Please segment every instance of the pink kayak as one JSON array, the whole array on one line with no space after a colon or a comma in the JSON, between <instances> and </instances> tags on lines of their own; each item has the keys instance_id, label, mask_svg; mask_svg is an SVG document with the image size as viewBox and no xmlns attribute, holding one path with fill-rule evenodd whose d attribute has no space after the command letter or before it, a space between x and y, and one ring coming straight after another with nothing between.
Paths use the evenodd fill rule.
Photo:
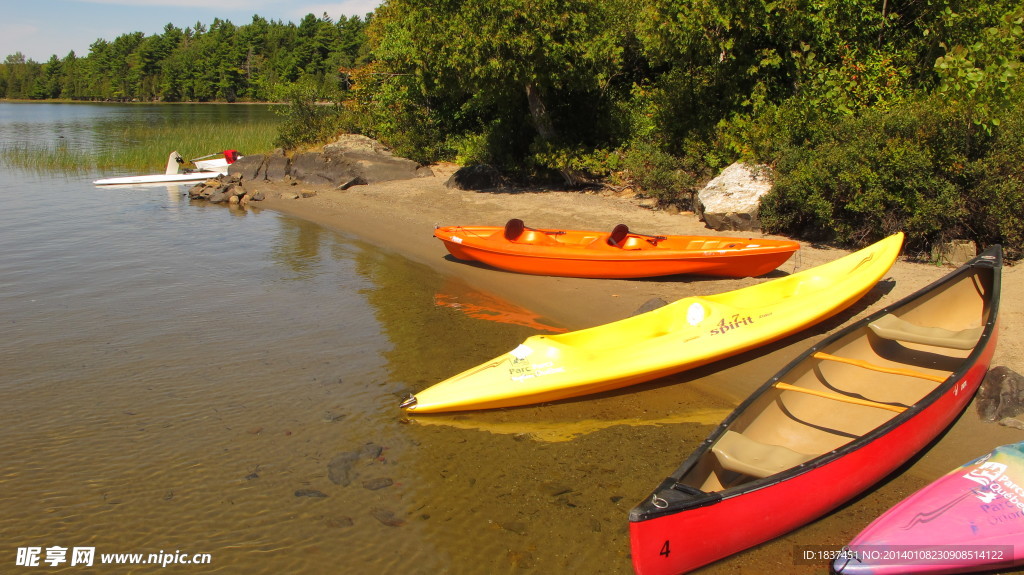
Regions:
<instances>
[{"instance_id":1,"label":"pink kayak","mask_svg":"<svg viewBox=\"0 0 1024 575\"><path fill-rule=\"evenodd\" d=\"M832 571L839 574L868 575L923 573L934 574L963 573L1024 566L1024 442L999 447L990 453L956 469L905 499L879 517L853 539L832 564Z\"/></svg>"}]
</instances>

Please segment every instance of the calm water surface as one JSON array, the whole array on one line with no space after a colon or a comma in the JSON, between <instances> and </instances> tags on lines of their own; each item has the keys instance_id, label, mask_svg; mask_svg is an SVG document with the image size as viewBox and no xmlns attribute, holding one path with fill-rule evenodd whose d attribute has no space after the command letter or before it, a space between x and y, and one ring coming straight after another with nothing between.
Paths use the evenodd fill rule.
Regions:
<instances>
[{"instance_id":1,"label":"calm water surface","mask_svg":"<svg viewBox=\"0 0 1024 575\"><path fill-rule=\"evenodd\" d=\"M4 166L0 168L0 409L0 572L15 569L19 548L93 547L97 555L119 553L209 554L210 565L166 567L181 572L268 573L629 573L627 513L728 410L678 386L543 407L405 420L396 405L401 397L512 348L527 335L558 326L397 255L275 213L189 203L181 186L97 188L89 182L106 174L41 173ZM0 143L60 139L72 146L97 146L120 121L136 121L144 114L178 114L178 121L199 121L205 113L230 113L231 107L111 106L0 103ZM71 564L69 560L45 571L94 572ZM95 572L129 572L129 567L104 566ZM517 318L511 324L491 321L497 315Z\"/></svg>"}]
</instances>

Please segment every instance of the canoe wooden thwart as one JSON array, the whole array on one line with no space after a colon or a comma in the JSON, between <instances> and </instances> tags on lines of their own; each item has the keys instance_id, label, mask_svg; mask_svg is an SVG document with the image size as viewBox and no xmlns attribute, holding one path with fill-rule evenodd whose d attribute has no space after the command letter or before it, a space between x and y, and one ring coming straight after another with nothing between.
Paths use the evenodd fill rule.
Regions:
<instances>
[{"instance_id":1,"label":"canoe wooden thwart","mask_svg":"<svg viewBox=\"0 0 1024 575\"><path fill-rule=\"evenodd\" d=\"M452 256L461 260L478 262L500 269L526 274L594 278L634 278L681 274L695 274L729 277L759 276L770 272L789 259L800 247L795 241L728 237L651 235L633 232L624 224L617 225L609 232L528 228L520 219L512 219L503 226L451 226L436 228L433 235L442 241Z\"/></svg>"},{"instance_id":2,"label":"canoe wooden thwart","mask_svg":"<svg viewBox=\"0 0 1024 575\"><path fill-rule=\"evenodd\" d=\"M1001 248L996 245L947 276L823 340L787 365L738 406L686 460L629 514L633 568L640 574L671 574L689 571L783 534L821 516L869 488L918 453L953 422L971 400L988 369L996 345L1002 262ZM877 573L869 570L850 570L843 573Z\"/></svg>"},{"instance_id":3,"label":"canoe wooden thwart","mask_svg":"<svg viewBox=\"0 0 1024 575\"><path fill-rule=\"evenodd\" d=\"M901 251L903 234L895 234L871 246L815 268L721 294L687 297L649 312L596 327L562 334L532 336L509 352L416 393L400 405L411 414L506 407L557 400L616 389L704 365L758 347L815 324L843 310L869 292L888 271Z\"/></svg>"}]
</instances>

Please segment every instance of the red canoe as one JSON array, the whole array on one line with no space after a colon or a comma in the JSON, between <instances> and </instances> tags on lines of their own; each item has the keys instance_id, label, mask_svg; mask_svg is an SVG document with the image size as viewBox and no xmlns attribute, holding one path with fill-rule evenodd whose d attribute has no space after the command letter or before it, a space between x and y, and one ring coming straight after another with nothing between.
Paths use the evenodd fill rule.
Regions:
<instances>
[{"instance_id":1,"label":"red canoe","mask_svg":"<svg viewBox=\"0 0 1024 575\"><path fill-rule=\"evenodd\" d=\"M1024 442L999 447L984 456L961 466L905 499L882 515L861 532L832 564L833 573L845 575L901 575L915 573L939 574L962 573L1012 568L1024 565L1024 476Z\"/></svg>"},{"instance_id":2,"label":"red canoe","mask_svg":"<svg viewBox=\"0 0 1024 575\"><path fill-rule=\"evenodd\" d=\"M641 574L671 574L689 571L786 533L825 514L865 490L917 454L963 411L985 376L995 348L1002 262L1001 247L994 247L942 279L840 331L801 355L744 401L653 494L630 512L630 536L634 569Z\"/></svg>"},{"instance_id":3,"label":"red canoe","mask_svg":"<svg viewBox=\"0 0 1024 575\"><path fill-rule=\"evenodd\" d=\"M730 277L748 277L762 275L775 269L787 260L800 246L796 241L705 236L653 236L634 233L621 223L610 232L540 229L526 228L521 220L512 219L504 227L488 226L452 226L435 228L434 236L443 241L451 255L461 260L476 261L504 270L537 275L594 278L634 278L681 274L695 274Z\"/></svg>"}]
</instances>

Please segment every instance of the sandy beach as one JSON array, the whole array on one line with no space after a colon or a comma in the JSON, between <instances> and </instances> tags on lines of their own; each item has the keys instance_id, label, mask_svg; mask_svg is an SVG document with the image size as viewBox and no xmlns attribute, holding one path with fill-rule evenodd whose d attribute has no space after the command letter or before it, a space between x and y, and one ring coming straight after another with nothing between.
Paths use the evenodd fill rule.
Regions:
<instances>
[{"instance_id":1,"label":"sandy beach","mask_svg":"<svg viewBox=\"0 0 1024 575\"><path fill-rule=\"evenodd\" d=\"M721 279L675 276L662 280L601 280L547 277L512 274L454 260L431 232L438 225L501 225L512 217L523 219L528 226L608 230L620 222L641 233L774 237L760 234L722 233L709 229L692 212L674 213L643 208L637 200L600 192L509 190L494 192L472 192L449 189L443 185L458 166L437 165L431 177L356 186L345 191L287 182L245 185L264 192L267 198L253 207L273 210L348 234L431 267L442 274L457 277L481 291L492 293L574 330L626 318L653 297L671 301L690 295L718 293L761 282L767 278ZM878 513L922 485L999 445L1024 440L1024 431L981 421L973 403L946 435L901 475L914 481L895 481L807 529L821 529L823 544L858 532L842 514L855 514L859 527L867 523L862 514ZM888 273L885 289L878 289L846 313L768 349L762 358L754 351L722 367L722 374L741 374L746 377L718 377L701 389L737 403L794 355L836 329L906 295L949 272L952 267L910 261L903 256ZM992 366L1004 366L1016 372L1024 373L1024 348L1021 337L1024 326L1024 279L1019 265L1004 268L999 343ZM791 273L831 261L848 252L802 242L800 251L774 273ZM793 566L789 557L780 557L780 544L767 544L744 554L746 562L783 569ZM662 478L651 477L651 488Z\"/></svg>"}]
</instances>

